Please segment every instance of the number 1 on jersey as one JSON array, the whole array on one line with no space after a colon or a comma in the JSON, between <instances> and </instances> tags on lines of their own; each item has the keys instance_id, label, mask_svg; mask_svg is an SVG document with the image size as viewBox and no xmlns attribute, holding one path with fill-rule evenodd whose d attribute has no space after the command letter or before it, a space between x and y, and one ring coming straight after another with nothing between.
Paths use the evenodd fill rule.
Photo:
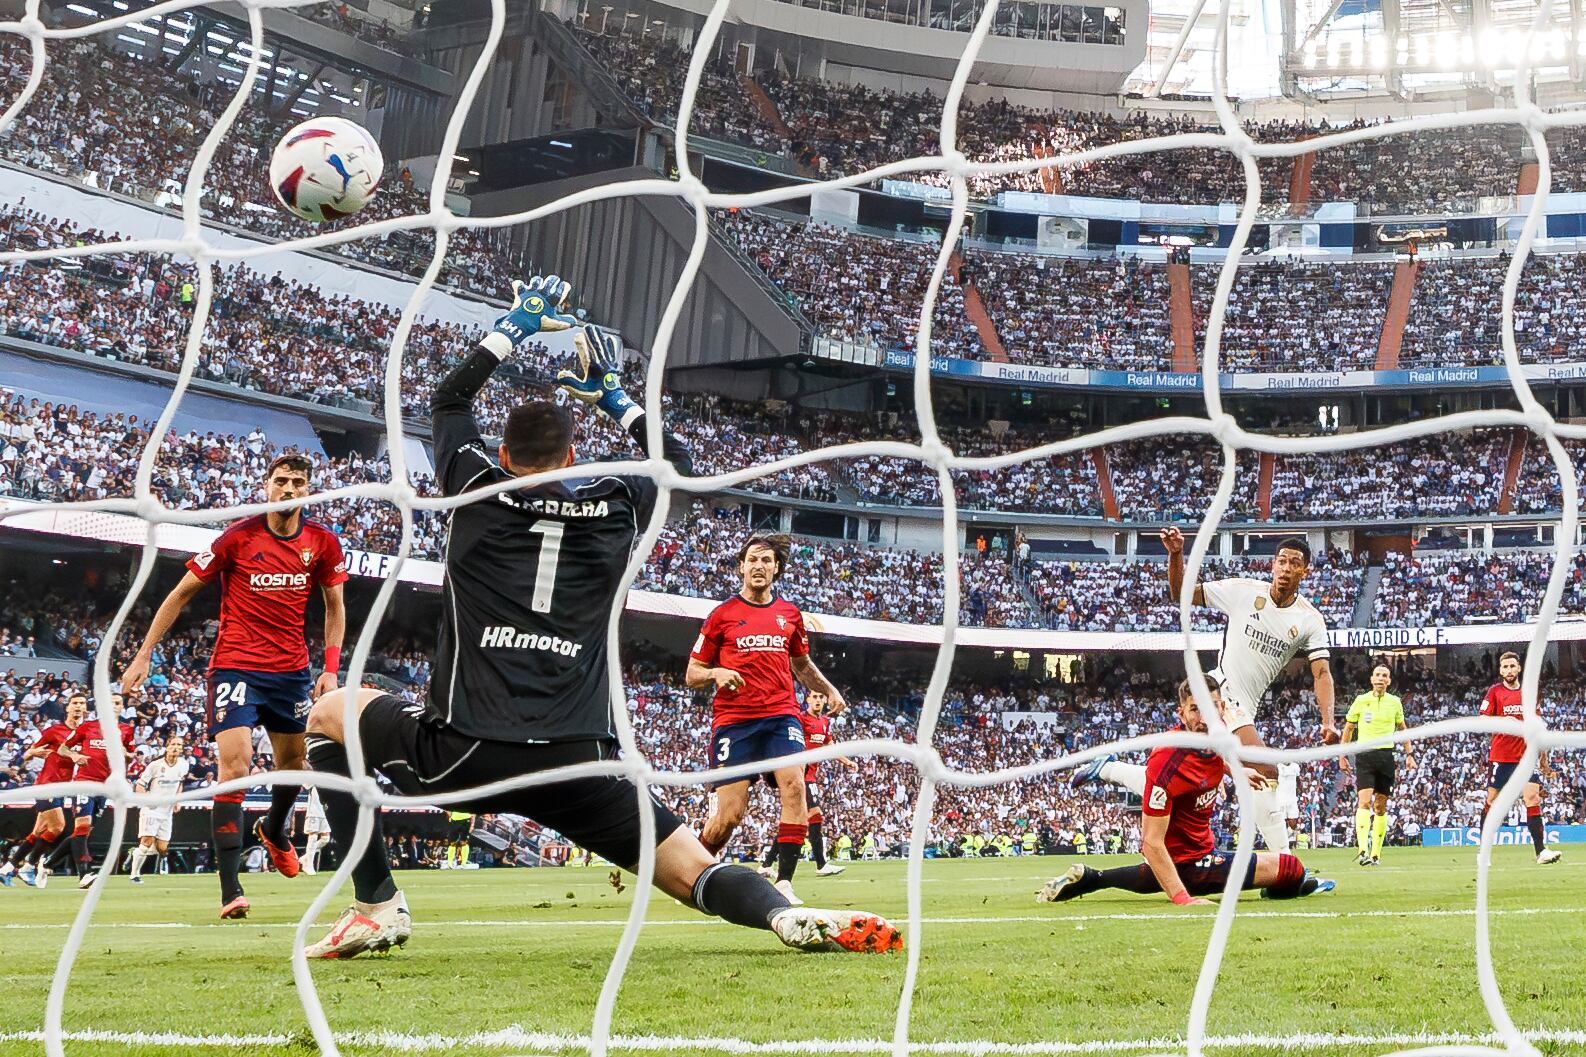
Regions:
<instances>
[{"instance_id":1,"label":"number 1 on jersey","mask_svg":"<svg viewBox=\"0 0 1586 1057\"><path fill-rule=\"evenodd\" d=\"M530 531L539 532L543 536L538 560L534 591L531 600L531 611L543 613L550 611L554 592L557 566L565 525L559 522L541 521L531 527Z\"/></svg>"}]
</instances>

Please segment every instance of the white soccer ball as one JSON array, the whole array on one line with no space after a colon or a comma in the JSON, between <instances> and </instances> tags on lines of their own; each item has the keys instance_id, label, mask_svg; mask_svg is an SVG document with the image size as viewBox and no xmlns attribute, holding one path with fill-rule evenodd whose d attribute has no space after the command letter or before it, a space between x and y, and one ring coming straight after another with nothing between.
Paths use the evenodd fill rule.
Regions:
<instances>
[{"instance_id":1,"label":"white soccer ball","mask_svg":"<svg viewBox=\"0 0 1586 1057\"><path fill-rule=\"evenodd\" d=\"M294 215L312 222L330 221L349 216L364 208L377 192L384 161L377 143L367 130L352 121L337 117L320 117L304 121L287 131L273 150L270 165L270 183L280 203Z\"/></svg>"}]
</instances>

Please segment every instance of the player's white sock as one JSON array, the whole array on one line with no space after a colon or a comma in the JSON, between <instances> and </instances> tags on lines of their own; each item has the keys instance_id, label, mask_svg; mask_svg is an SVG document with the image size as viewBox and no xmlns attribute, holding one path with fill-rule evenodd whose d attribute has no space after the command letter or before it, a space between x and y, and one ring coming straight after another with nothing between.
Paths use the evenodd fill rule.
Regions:
<instances>
[{"instance_id":1,"label":"player's white sock","mask_svg":"<svg viewBox=\"0 0 1586 1057\"><path fill-rule=\"evenodd\" d=\"M1101 780L1120 786L1143 798L1145 793L1146 777L1146 768L1138 765L1112 761L1102 766L1097 773Z\"/></svg>"},{"instance_id":2,"label":"player's white sock","mask_svg":"<svg viewBox=\"0 0 1586 1057\"><path fill-rule=\"evenodd\" d=\"M1266 844L1267 850L1275 852L1287 852L1289 848L1289 835L1285 818L1277 803L1276 791L1270 781L1264 789L1251 791L1255 823Z\"/></svg>"},{"instance_id":3,"label":"player's white sock","mask_svg":"<svg viewBox=\"0 0 1586 1057\"><path fill-rule=\"evenodd\" d=\"M317 858L323 842L317 834L312 834L307 838L303 862L306 873L313 874L317 872Z\"/></svg>"},{"instance_id":4,"label":"player's white sock","mask_svg":"<svg viewBox=\"0 0 1586 1057\"><path fill-rule=\"evenodd\" d=\"M131 868L130 873L133 878L139 877L143 866L148 854L142 846L138 846L133 849L131 855Z\"/></svg>"}]
</instances>

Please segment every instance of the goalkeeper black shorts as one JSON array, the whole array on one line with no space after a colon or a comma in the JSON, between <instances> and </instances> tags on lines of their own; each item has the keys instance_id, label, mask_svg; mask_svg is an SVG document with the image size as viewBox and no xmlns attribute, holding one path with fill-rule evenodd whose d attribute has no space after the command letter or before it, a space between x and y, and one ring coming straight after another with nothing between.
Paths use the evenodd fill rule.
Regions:
<instances>
[{"instance_id":1,"label":"goalkeeper black shorts","mask_svg":"<svg viewBox=\"0 0 1586 1057\"><path fill-rule=\"evenodd\" d=\"M395 696L382 695L369 703L360 717L359 730L366 761L406 796L424 796L458 791L565 766L615 758L616 744L605 739L532 744L487 741L463 735L445 724L422 718ZM636 786L626 777L596 775L449 802L448 810L485 814L505 812L522 815L624 868L636 867L641 857L639 798ZM646 801L655 819L655 844L659 844L681 826L681 821L652 794Z\"/></svg>"},{"instance_id":2,"label":"goalkeeper black shorts","mask_svg":"<svg viewBox=\"0 0 1586 1057\"><path fill-rule=\"evenodd\" d=\"M1386 795L1391 793L1396 775L1396 762L1393 750L1385 748L1362 752L1355 758L1356 784L1358 790L1370 789L1376 794Z\"/></svg>"}]
</instances>

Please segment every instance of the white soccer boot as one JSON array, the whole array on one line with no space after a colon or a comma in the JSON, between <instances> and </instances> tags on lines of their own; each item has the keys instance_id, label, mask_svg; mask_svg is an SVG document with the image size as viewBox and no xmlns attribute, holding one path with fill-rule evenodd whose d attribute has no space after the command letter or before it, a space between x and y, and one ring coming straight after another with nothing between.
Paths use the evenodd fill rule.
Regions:
<instances>
[{"instance_id":1,"label":"white soccer boot","mask_svg":"<svg viewBox=\"0 0 1586 1057\"><path fill-rule=\"evenodd\" d=\"M800 907L783 910L772 917L771 928L785 945L796 949L812 951L846 951L866 953L882 953L903 949L904 941L900 932L884 918L861 912L824 910Z\"/></svg>"},{"instance_id":2,"label":"white soccer boot","mask_svg":"<svg viewBox=\"0 0 1586 1057\"><path fill-rule=\"evenodd\" d=\"M35 887L42 890L46 887L51 873L50 869L44 866L40 865L35 872L34 878L31 883Z\"/></svg>"},{"instance_id":3,"label":"white soccer boot","mask_svg":"<svg viewBox=\"0 0 1586 1057\"><path fill-rule=\"evenodd\" d=\"M1538 854L1536 861L1538 865L1548 865L1559 861L1562 857L1562 853L1554 849L1546 849Z\"/></svg>"},{"instance_id":4,"label":"white soccer boot","mask_svg":"<svg viewBox=\"0 0 1586 1057\"><path fill-rule=\"evenodd\" d=\"M85 890L91 887L98 875L98 871L90 871L78 879L78 886L80 890Z\"/></svg>"},{"instance_id":5,"label":"white soccer boot","mask_svg":"<svg viewBox=\"0 0 1586 1057\"><path fill-rule=\"evenodd\" d=\"M402 896L399 892L395 897L379 905L349 906L338 918L328 934L318 942L305 948L307 958L349 958L365 952L384 952L403 945L412 934L411 919Z\"/></svg>"},{"instance_id":6,"label":"white soccer boot","mask_svg":"<svg viewBox=\"0 0 1586 1057\"><path fill-rule=\"evenodd\" d=\"M767 865L761 865L757 871L761 877L774 883L777 879L778 871L775 866Z\"/></svg>"},{"instance_id":7,"label":"white soccer boot","mask_svg":"<svg viewBox=\"0 0 1586 1057\"><path fill-rule=\"evenodd\" d=\"M846 868L829 861L827 863L816 870L817 876L834 876L844 873Z\"/></svg>"},{"instance_id":8,"label":"white soccer boot","mask_svg":"<svg viewBox=\"0 0 1586 1057\"><path fill-rule=\"evenodd\" d=\"M1064 895L1065 889L1084 878L1087 868L1082 864L1075 864L1067 869L1064 873L1046 882L1036 894L1035 899L1038 903L1055 902L1073 897Z\"/></svg>"},{"instance_id":9,"label":"white soccer boot","mask_svg":"<svg viewBox=\"0 0 1586 1057\"><path fill-rule=\"evenodd\" d=\"M787 899L791 906L796 907L800 907L804 906L804 902L796 896L789 880L779 880L774 883L774 887Z\"/></svg>"}]
</instances>

